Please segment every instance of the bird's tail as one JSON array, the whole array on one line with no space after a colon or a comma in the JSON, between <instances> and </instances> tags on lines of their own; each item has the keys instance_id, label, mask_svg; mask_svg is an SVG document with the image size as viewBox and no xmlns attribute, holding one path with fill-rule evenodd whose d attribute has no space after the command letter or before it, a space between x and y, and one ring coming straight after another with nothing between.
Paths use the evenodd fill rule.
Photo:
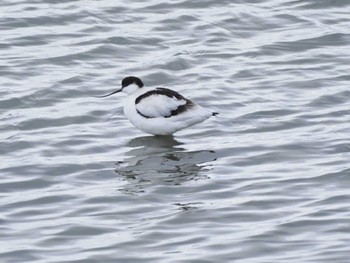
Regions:
<instances>
[{"instance_id":1,"label":"bird's tail","mask_svg":"<svg viewBox=\"0 0 350 263\"><path fill-rule=\"evenodd\" d=\"M218 112L214 112L213 111L212 116L215 116L219 114Z\"/></svg>"}]
</instances>

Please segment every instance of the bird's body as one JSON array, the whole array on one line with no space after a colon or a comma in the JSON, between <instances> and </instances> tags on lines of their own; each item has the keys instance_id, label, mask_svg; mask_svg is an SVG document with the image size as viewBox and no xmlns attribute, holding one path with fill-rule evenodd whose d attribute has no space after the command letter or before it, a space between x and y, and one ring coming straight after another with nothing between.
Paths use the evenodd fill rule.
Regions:
<instances>
[{"instance_id":1,"label":"bird's body","mask_svg":"<svg viewBox=\"0 0 350 263\"><path fill-rule=\"evenodd\" d=\"M148 88L144 87L142 81L135 77L127 77L122 82L122 89L121 89L106 96L122 91L128 94L124 104L124 113L132 124L143 132L155 135L170 135L180 130L191 126L201 122L216 114L202 107L172 90L163 88Z\"/></svg>"}]
</instances>

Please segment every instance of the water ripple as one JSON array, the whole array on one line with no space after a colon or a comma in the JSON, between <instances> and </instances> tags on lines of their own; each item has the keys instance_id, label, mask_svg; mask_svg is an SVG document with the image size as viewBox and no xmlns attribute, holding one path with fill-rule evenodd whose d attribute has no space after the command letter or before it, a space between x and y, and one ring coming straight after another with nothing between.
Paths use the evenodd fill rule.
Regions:
<instances>
[{"instance_id":1,"label":"water ripple","mask_svg":"<svg viewBox=\"0 0 350 263\"><path fill-rule=\"evenodd\" d=\"M1 9L0 78L0 137L1 171L0 194L0 223L1 236L0 261L5 262L294 262L328 262L347 263L349 256L349 195L350 119L348 82L349 78L349 2L344 0L330 1L303 0L231 1L132 1L41 1L4 0ZM147 85L173 88L221 115L170 137L147 136L134 129L123 115L123 96L95 98L116 89L126 75L139 75Z\"/></svg>"}]
</instances>

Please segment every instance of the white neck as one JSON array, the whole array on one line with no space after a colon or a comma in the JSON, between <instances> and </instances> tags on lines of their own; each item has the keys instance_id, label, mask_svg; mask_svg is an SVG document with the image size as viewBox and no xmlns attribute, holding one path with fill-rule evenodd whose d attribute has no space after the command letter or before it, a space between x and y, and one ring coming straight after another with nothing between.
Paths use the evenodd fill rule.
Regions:
<instances>
[{"instance_id":1,"label":"white neck","mask_svg":"<svg viewBox=\"0 0 350 263\"><path fill-rule=\"evenodd\" d=\"M140 89L139 86L138 86L135 84L131 84L123 88L122 92L129 94L127 95L131 94Z\"/></svg>"}]
</instances>

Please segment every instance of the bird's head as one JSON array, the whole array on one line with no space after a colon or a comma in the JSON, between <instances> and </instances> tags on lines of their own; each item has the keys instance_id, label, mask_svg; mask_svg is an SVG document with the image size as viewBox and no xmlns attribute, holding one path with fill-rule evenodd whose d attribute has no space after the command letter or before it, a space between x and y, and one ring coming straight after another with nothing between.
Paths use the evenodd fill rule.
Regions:
<instances>
[{"instance_id":1,"label":"bird's head","mask_svg":"<svg viewBox=\"0 0 350 263\"><path fill-rule=\"evenodd\" d=\"M128 76L123 79L121 83L121 88L109 94L102 96L103 97L107 97L116 93L123 92L129 94L130 94L136 91L144 86L144 85L140 78L133 76Z\"/></svg>"}]
</instances>

